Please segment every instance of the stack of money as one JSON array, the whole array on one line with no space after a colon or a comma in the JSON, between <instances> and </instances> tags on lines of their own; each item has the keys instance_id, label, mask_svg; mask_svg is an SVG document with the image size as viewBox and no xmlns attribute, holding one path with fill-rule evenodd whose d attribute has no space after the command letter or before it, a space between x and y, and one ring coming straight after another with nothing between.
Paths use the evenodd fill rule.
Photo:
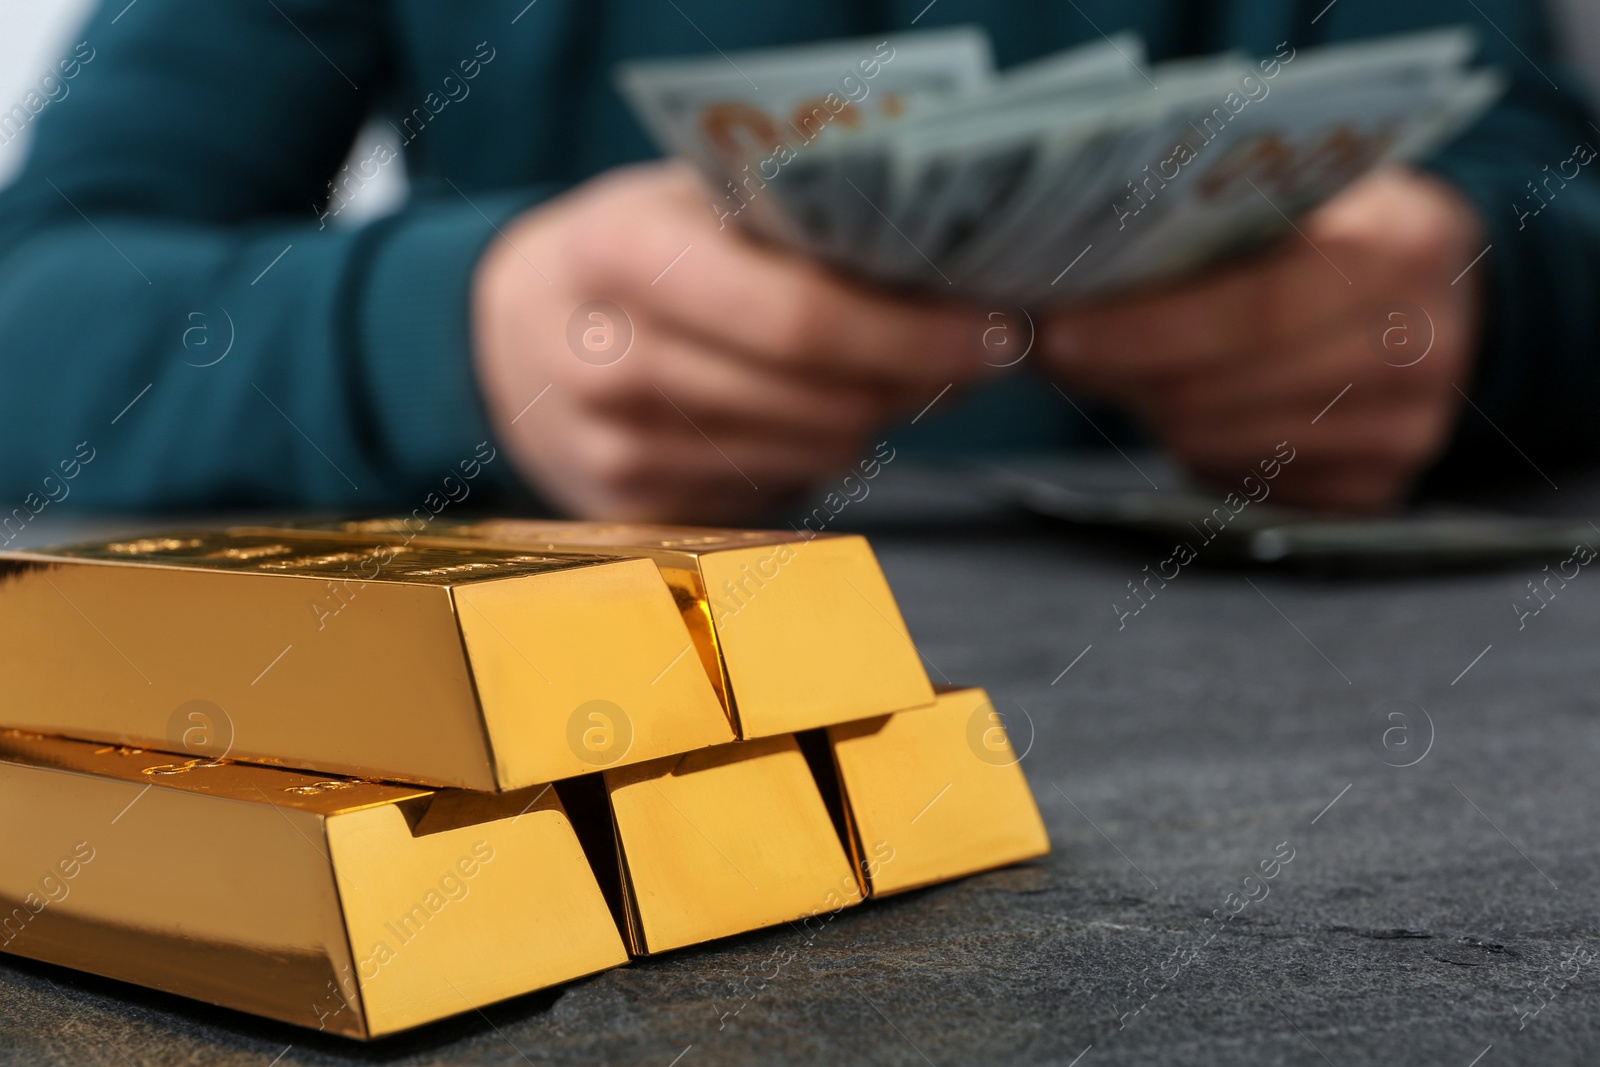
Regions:
<instances>
[{"instance_id":1,"label":"stack of money","mask_svg":"<svg viewBox=\"0 0 1600 1067\"><path fill-rule=\"evenodd\" d=\"M957 28L785 49L622 64L617 85L662 150L692 162L708 181L711 209L721 221L885 284L1024 307L1105 298L1170 280L1284 233L1295 216L1320 204L1380 164L1422 159L1476 119L1505 89L1501 74L1466 67L1475 46L1471 30L1458 29L1304 50L1284 44L1265 60L1234 54L1149 65L1141 38L1127 33L997 73L983 31Z\"/></svg>"},{"instance_id":2,"label":"stack of money","mask_svg":"<svg viewBox=\"0 0 1600 1067\"><path fill-rule=\"evenodd\" d=\"M822 920L850 905L1047 853L1048 839L1000 716L981 689L932 688L871 548L857 536L512 521L450 522L425 514L407 519L192 532L0 555L0 828L0 949L362 1040L377 1037L657 953L779 923Z\"/></svg>"}]
</instances>

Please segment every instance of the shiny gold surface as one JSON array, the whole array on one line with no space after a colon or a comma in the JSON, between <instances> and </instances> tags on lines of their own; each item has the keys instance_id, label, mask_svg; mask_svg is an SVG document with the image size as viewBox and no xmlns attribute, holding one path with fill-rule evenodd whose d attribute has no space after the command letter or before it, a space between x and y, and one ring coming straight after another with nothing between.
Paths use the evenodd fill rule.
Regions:
<instances>
[{"instance_id":1,"label":"shiny gold surface","mask_svg":"<svg viewBox=\"0 0 1600 1067\"><path fill-rule=\"evenodd\" d=\"M396 536L415 544L486 544L523 551L645 557L655 561L673 591L705 669L745 738L772 736L932 703L933 691L870 545L860 536L642 525L502 520L467 522L380 519L304 526L302 532L361 537Z\"/></svg>"},{"instance_id":2,"label":"shiny gold surface","mask_svg":"<svg viewBox=\"0 0 1600 1067\"><path fill-rule=\"evenodd\" d=\"M791 736L738 743L604 773L622 859L624 894L632 946L636 953L655 953L859 904L863 895L805 758Z\"/></svg>"},{"instance_id":3,"label":"shiny gold surface","mask_svg":"<svg viewBox=\"0 0 1600 1067\"><path fill-rule=\"evenodd\" d=\"M854 857L874 896L882 896L1048 854L1050 843L1033 797L999 717L983 689L967 688L940 692L935 706L833 727L827 733L845 803Z\"/></svg>"},{"instance_id":4,"label":"shiny gold surface","mask_svg":"<svg viewBox=\"0 0 1600 1067\"><path fill-rule=\"evenodd\" d=\"M624 945L558 798L547 786L504 795L441 793L5 731L0 743L0 949L349 1037L374 1038L625 962Z\"/></svg>"},{"instance_id":5,"label":"shiny gold surface","mask_svg":"<svg viewBox=\"0 0 1600 1067\"><path fill-rule=\"evenodd\" d=\"M729 741L733 730L704 674L691 668L693 644L657 568L643 558L552 558L493 547L389 544L373 539L226 535L214 532L0 555L0 683L7 695L0 723L41 732L438 786L507 790Z\"/></svg>"}]
</instances>

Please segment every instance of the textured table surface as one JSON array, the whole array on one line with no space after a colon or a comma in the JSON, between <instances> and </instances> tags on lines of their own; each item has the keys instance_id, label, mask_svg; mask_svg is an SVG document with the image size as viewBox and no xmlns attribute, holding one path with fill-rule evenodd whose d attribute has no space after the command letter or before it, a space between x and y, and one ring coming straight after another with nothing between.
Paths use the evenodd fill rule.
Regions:
<instances>
[{"instance_id":1,"label":"textured table surface","mask_svg":"<svg viewBox=\"0 0 1600 1067\"><path fill-rule=\"evenodd\" d=\"M1600 855L1596 846L1600 577L1583 572L1521 630L1511 606L1542 562L1473 574L1334 581L1188 567L1122 628L1110 604L1163 551L1081 542L936 495L892 490L886 472L880 494L840 517L869 531L934 678L986 685L1011 722L1054 844L1049 859L845 911L815 935L784 927L667 955L365 1047L48 966L0 956L0 1064L658 1064L807 1063L934 1064L1438 1064L1457 1065L1600 1063ZM1263 862L1293 854L1264 884L1243 879ZM773 978L767 960L779 952L794 959Z\"/></svg>"}]
</instances>

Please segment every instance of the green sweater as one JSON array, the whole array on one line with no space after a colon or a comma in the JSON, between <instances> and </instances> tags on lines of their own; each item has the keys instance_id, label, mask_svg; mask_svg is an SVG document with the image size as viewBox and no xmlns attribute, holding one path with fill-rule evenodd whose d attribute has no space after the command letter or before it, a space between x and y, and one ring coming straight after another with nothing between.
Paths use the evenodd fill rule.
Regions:
<instances>
[{"instance_id":1,"label":"green sweater","mask_svg":"<svg viewBox=\"0 0 1600 1067\"><path fill-rule=\"evenodd\" d=\"M1577 141L1600 142L1580 102L1577 77L1551 57L1551 30L1530 0L1313 0L1303 3L1260 0L827 0L756 4L734 0L391 0L109 0L81 32L82 43L34 93L0 116L0 140L27 126L36 138L23 174L0 195L0 507L8 535L51 503L131 508L280 505L412 509L493 439L472 371L468 317L470 272L486 243L512 215L607 168L655 154L610 84L611 66L625 57L698 53L936 25L985 24L1004 66L1129 27L1143 32L1156 59L1237 47L1255 53L1461 21L1478 27L1485 57L1512 75L1513 91L1495 111L1432 164L1476 202L1491 231L1492 319L1472 394L1481 411L1540 467L1596 456L1600 309L1600 180L1586 171L1536 216L1518 221L1531 183L1572 156ZM957 450L1063 446L1081 434L1081 418L1039 381L1020 375L915 428L923 446ZM325 225L331 184L359 126L372 114L391 118L404 145L412 198L397 214L354 229ZM1494 467L1531 473L1498 432L1469 408L1449 460L1479 474ZM487 464L476 487L509 492L515 484L505 459Z\"/></svg>"}]
</instances>

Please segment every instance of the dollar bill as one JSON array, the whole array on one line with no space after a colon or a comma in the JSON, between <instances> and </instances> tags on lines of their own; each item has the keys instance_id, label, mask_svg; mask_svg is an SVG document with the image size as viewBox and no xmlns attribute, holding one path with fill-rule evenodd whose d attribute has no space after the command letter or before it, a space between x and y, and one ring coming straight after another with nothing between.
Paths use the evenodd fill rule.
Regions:
<instances>
[{"instance_id":1,"label":"dollar bill","mask_svg":"<svg viewBox=\"0 0 1600 1067\"><path fill-rule=\"evenodd\" d=\"M870 140L884 128L987 85L993 78L992 50L985 34L970 27L686 59L635 61L618 66L617 87L660 146L697 166L720 202L719 218L733 218L770 238L846 261L854 242L864 239L878 210L873 194L882 195L880 163L851 154L852 145Z\"/></svg>"},{"instance_id":2,"label":"dollar bill","mask_svg":"<svg viewBox=\"0 0 1600 1067\"><path fill-rule=\"evenodd\" d=\"M1172 280L1289 232L1295 220L1383 164L1423 159L1478 118L1505 90L1501 75L1468 66L1476 46L1472 31L1454 28L1297 51L1286 44L1266 59L1233 53L1150 65L1138 35L1122 34L996 73L984 32L962 28L713 56L632 62L618 69L618 87L662 148L693 163L708 181L710 209L724 222L884 284L1023 306L1103 299Z\"/></svg>"}]
</instances>

